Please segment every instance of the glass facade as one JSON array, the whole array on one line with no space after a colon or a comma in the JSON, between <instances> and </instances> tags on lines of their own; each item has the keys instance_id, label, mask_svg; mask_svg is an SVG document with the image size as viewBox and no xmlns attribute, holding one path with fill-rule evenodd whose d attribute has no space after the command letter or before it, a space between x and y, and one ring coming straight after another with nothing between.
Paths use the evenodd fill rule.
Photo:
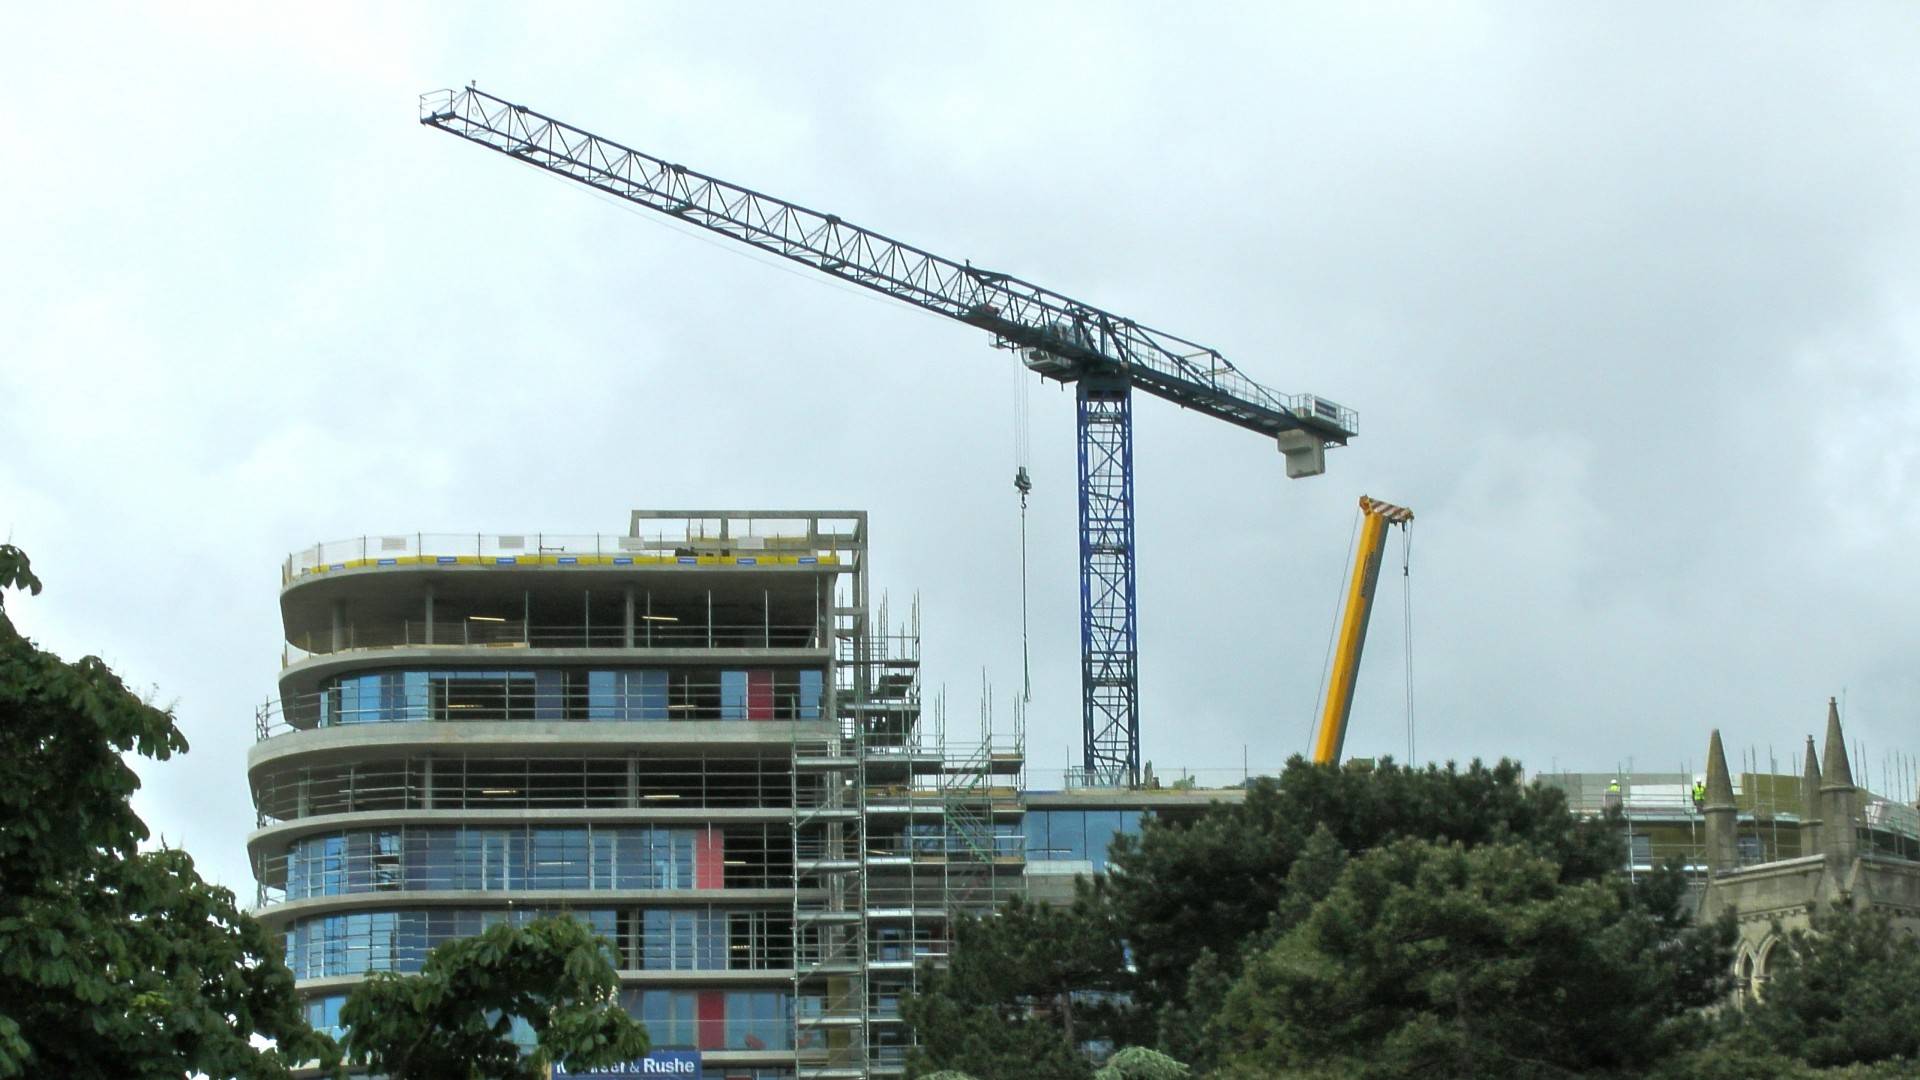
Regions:
<instances>
[{"instance_id":1,"label":"glass facade","mask_svg":"<svg viewBox=\"0 0 1920 1080\"><path fill-rule=\"evenodd\" d=\"M622 1004L645 1024L654 1047L664 1049L735 1050L794 1050L793 996L787 991L650 990L628 989L620 994Z\"/></svg>"},{"instance_id":2,"label":"glass facade","mask_svg":"<svg viewBox=\"0 0 1920 1080\"><path fill-rule=\"evenodd\" d=\"M1021 825L1007 822L988 823L956 821L909 824L904 834L904 850L894 850L885 838L871 845L877 853L892 854L939 855L988 854L997 857L1018 857L1026 841Z\"/></svg>"},{"instance_id":3,"label":"glass facade","mask_svg":"<svg viewBox=\"0 0 1920 1080\"><path fill-rule=\"evenodd\" d=\"M792 965L792 922L788 910L701 908L636 908L565 909L551 908L479 909L431 908L353 912L297 919L284 933L286 961L298 980L354 975L375 971L418 972L430 951L447 940L475 935L500 922L519 924L536 917L565 914L588 924L611 944L616 965L623 970L660 971L785 970Z\"/></svg>"},{"instance_id":4,"label":"glass facade","mask_svg":"<svg viewBox=\"0 0 1920 1080\"><path fill-rule=\"evenodd\" d=\"M442 721L519 721L817 720L821 718L825 675L818 669L766 669L728 670L664 668L556 669L435 670L386 671L337 677L324 683L311 707L297 701L289 703L290 712L317 707L317 723L323 727L352 724Z\"/></svg>"},{"instance_id":5,"label":"glass facade","mask_svg":"<svg viewBox=\"0 0 1920 1080\"><path fill-rule=\"evenodd\" d=\"M410 827L402 829L353 831L301 838L288 846L285 862L285 896L288 900L364 892L436 890L630 890L771 887L791 876L791 849L786 826L767 825L679 828L622 825L541 827Z\"/></svg>"},{"instance_id":6,"label":"glass facade","mask_svg":"<svg viewBox=\"0 0 1920 1080\"><path fill-rule=\"evenodd\" d=\"M531 909L491 910L426 909L422 910L359 912L302 919L294 923L285 934L286 962L297 980L363 974L373 971L418 972L429 950L450 939L477 935L492 925L505 922L519 924L560 911ZM573 910L565 912L610 938L617 932L613 910Z\"/></svg>"},{"instance_id":7,"label":"glass facade","mask_svg":"<svg viewBox=\"0 0 1920 1080\"><path fill-rule=\"evenodd\" d=\"M646 1025L652 1045L657 1049L760 1051L786 1051L794 1049L794 997L787 991L648 990L628 989L619 993L622 1006ZM340 1033L339 1013L347 995L337 994L309 998L305 1004L306 1021L317 1030L337 1037ZM735 1076L735 1070L727 1069L723 1075Z\"/></svg>"},{"instance_id":8,"label":"glass facade","mask_svg":"<svg viewBox=\"0 0 1920 1080\"><path fill-rule=\"evenodd\" d=\"M1024 827L1027 858L1033 861L1056 860L1084 860L1092 862L1095 872L1105 872L1110 847L1117 835L1137 836L1140 831L1142 812L1137 810L1092 809L1040 810L1028 809Z\"/></svg>"}]
</instances>

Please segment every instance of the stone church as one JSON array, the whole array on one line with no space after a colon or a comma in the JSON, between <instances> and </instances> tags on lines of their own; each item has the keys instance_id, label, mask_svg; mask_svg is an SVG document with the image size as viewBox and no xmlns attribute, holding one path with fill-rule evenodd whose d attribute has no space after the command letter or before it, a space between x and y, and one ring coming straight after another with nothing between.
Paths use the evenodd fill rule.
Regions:
<instances>
[{"instance_id":1,"label":"stone church","mask_svg":"<svg viewBox=\"0 0 1920 1080\"><path fill-rule=\"evenodd\" d=\"M1736 838L1736 802L1719 730L1711 735L1702 809L1708 875L1699 913L1704 922L1732 909L1740 930L1736 964L1742 994L1760 992L1771 972L1775 947L1783 933L1807 926L1810 913L1827 904L1858 911L1881 909L1912 931L1920 931L1920 863L1876 847L1862 812L1862 793L1854 781L1836 704L1830 700L1822 754L1816 755L1813 738L1808 736L1802 777L1801 856L1742 865Z\"/></svg>"}]
</instances>

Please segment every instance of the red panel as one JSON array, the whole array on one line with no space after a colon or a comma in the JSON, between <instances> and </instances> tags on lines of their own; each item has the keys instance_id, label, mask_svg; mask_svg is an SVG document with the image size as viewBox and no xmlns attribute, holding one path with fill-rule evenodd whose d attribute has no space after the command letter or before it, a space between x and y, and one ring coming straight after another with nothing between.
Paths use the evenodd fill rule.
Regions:
<instances>
[{"instance_id":1,"label":"red panel","mask_svg":"<svg viewBox=\"0 0 1920 1080\"><path fill-rule=\"evenodd\" d=\"M747 715L749 720L769 720L774 718L774 699L773 672L766 670L749 670L747 674L748 683L747 698Z\"/></svg>"},{"instance_id":2,"label":"red panel","mask_svg":"<svg viewBox=\"0 0 1920 1080\"><path fill-rule=\"evenodd\" d=\"M723 991L698 991L698 1045L701 1050L716 1050L725 1048L725 995Z\"/></svg>"},{"instance_id":3,"label":"red panel","mask_svg":"<svg viewBox=\"0 0 1920 1080\"><path fill-rule=\"evenodd\" d=\"M710 827L696 837L695 856L695 889L720 889L724 887L724 854L723 835L721 830Z\"/></svg>"}]
</instances>

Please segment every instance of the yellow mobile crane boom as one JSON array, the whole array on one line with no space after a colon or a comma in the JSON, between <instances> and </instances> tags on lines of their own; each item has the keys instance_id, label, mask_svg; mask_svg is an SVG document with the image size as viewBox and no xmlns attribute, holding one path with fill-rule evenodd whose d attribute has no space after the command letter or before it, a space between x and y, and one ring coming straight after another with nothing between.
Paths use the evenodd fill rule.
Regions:
<instances>
[{"instance_id":1,"label":"yellow mobile crane boom","mask_svg":"<svg viewBox=\"0 0 1920 1080\"><path fill-rule=\"evenodd\" d=\"M1358 500L1363 519L1355 564L1343 612L1324 710L1315 738L1312 759L1317 764L1337 764L1341 756L1353 698L1353 693L1373 602L1389 525L1407 526L1415 517L1410 510L1363 496Z\"/></svg>"}]
</instances>

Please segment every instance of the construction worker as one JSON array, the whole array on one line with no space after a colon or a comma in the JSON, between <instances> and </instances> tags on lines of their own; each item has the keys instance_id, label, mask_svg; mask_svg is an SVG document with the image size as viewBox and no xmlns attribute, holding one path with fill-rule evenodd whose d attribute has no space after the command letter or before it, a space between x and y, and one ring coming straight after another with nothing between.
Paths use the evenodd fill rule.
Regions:
<instances>
[{"instance_id":1,"label":"construction worker","mask_svg":"<svg viewBox=\"0 0 1920 1080\"><path fill-rule=\"evenodd\" d=\"M1696 812L1703 810L1706 791L1703 777L1697 775L1692 786L1692 802Z\"/></svg>"},{"instance_id":2,"label":"construction worker","mask_svg":"<svg viewBox=\"0 0 1920 1080\"><path fill-rule=\"evenodd\" d=\"M1622 793L1620 781L1616 778L1609 781L1605 795L1605 806L1608 810L1619 808L1622 803Z\"/></svg>"}]
</instances>

